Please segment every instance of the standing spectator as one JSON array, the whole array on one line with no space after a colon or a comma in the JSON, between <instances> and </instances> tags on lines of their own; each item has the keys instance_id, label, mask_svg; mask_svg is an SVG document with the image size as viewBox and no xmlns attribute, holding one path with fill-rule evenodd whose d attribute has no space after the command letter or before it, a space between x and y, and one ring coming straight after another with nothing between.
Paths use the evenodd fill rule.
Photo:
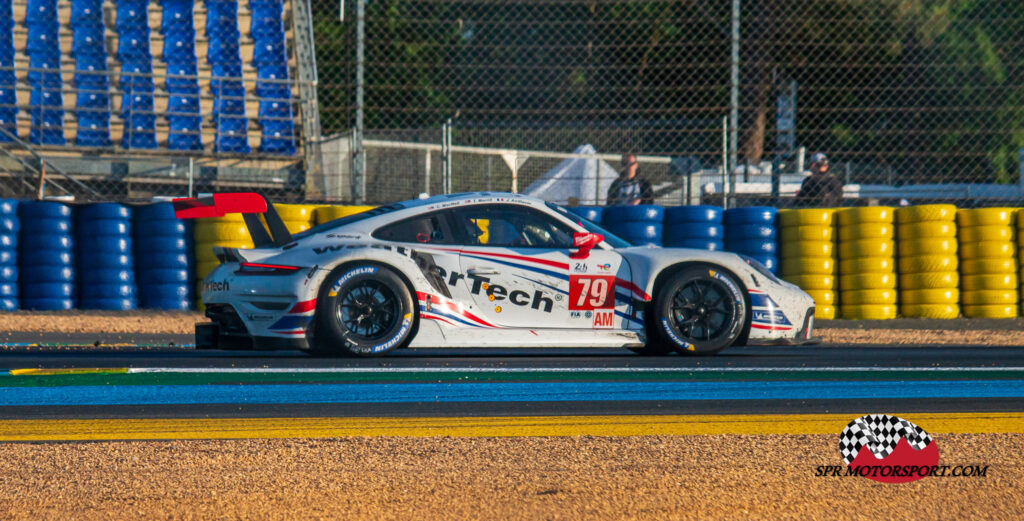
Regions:
<instances>
[{"instance_id":1,"label":"standing spectator","mask_svg":"<svg viewBox=\"0 0 1024 521\"><path fill-rule=\"evenodd\" d=\"M622 158L623 169L620 173L619 178L612 182L608 192L607 201L608 206L619 205L653 204L653 193L650 183L637 173L638 169L638 163L635 154L624 154Z\"/></svg>"},{"instance_id":2,"label":"standing spectator","mask_svg":"<svg viewBox=\"0 0 1024 521\"><path fill-rule=\"evenodd\" d=\"M812 155L810 165L811 175L804 180L799 191L796 196L795 205L802 207L839 207L842 203L843 183L829 172L829 162L827 157L824 153L818 152Z\"/></svg>"}]
</instances>

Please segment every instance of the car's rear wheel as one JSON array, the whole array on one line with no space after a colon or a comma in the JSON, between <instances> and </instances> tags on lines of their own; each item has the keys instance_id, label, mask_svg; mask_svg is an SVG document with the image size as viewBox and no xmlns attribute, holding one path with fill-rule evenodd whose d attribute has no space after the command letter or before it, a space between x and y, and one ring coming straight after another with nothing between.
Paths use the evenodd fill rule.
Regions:
<instances>
[{"instance_id":1,"label":"car's rear wheel","mask_svg":"<svg viewBox=\"0 0 1024 521\"><path fill-rule=\"evenodd\" d=\"M409 342L413 329L414 314L414 303L410 292L400 277L393 271L380 265L367 263L346 266L333 272L324 282L317 303L317 320L314 332L314 350L319 354L331 354L357 356L380 356Z\"/></svg>"},{"instance_id":2,"label":"car's rear wheel","mask_svg":"<svg viewBox=\"0 0 1024 521\"><path fill-rule=\"evenodd\" d=\"M731 274L711 266L695 266L685 268L670 276L656 297L652 319L656 321L653 327L655 334L652 339L685 354L713 354L735 343L743 333L748 311L743 289Z\"/></svg>"}]
</instances>

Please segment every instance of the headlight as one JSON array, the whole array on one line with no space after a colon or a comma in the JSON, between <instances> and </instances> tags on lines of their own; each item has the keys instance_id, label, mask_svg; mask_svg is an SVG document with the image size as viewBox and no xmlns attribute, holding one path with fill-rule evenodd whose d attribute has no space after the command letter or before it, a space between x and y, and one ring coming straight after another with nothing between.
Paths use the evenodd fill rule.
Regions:
<instances>
[{"instance_id":1,"label":"headlight","mask_svg":"<svg viewBox=\"0 0 1024 521\"><path fill-rule=\"evenodd\" d=\"M769 280L778 283L782 281L763 264L749 256L738 254L745 262L759 273Z\"/></svg>"}]
</instances>

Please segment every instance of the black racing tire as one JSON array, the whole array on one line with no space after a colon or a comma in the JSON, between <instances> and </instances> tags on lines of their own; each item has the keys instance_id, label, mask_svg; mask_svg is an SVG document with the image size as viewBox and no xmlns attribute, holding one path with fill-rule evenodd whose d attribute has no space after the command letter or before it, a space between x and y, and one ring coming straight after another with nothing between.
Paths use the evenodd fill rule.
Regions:
<instances>
[{"instance_id":1,"label":"black racing tire","mask_svg":"<svg viewBox=\"0 0 1024 521\"><path fill-rule=\"evenodd\" d=\"M333 271L325 280L319 292L312 345L314 354L323 355L369 357L382 355L407 344L411 339L415 321L415 303L408 288L402 279L392 270L379 264L369 263L348 264Z\"/></svg>"},{"instance_id":2,"label":"black racing tire","mask_svg":"<svg viewBox=\"0 0 1024 521\"><path fill-rule=\"evenodd\" d=\"M651 325L655 334L651 340L661 342L682 354L703 355L714 354L735 343L743 336L749 312L743 288L733 275L717 267L706 265L698 265L682 269L668 277L656 297L649 319L656 322Z\"/></svg>"}]
</instances>

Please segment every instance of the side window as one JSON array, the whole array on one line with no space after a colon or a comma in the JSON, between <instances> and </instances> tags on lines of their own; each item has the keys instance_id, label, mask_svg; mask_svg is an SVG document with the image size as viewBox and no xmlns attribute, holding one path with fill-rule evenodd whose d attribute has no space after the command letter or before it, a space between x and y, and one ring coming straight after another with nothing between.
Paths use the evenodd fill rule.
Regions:
<instances>
[{"instance_id":1,"label":"side window","mask_svg":"<svg viewBox=\"0 0 1024 521\"><path fill-rule=\"evenodd\" d=\"M573 246L573 230L548 216L531 208L508 205L480 205L457 209L454 214L456 226L464 239L465 245L523 248L567 249Z\"/></svg>"},{"instance_id":2,"label":"side window","mask_svg":"<svg viewBox=\"0 0 1024 521\"><path fill-rule=\"evenodd\" d=\"M386 241L411 243L438 244L454 244L440 213L433 213L403 220L380 228L373 232L373 237Z\"/></svg>"}]
</instances>

